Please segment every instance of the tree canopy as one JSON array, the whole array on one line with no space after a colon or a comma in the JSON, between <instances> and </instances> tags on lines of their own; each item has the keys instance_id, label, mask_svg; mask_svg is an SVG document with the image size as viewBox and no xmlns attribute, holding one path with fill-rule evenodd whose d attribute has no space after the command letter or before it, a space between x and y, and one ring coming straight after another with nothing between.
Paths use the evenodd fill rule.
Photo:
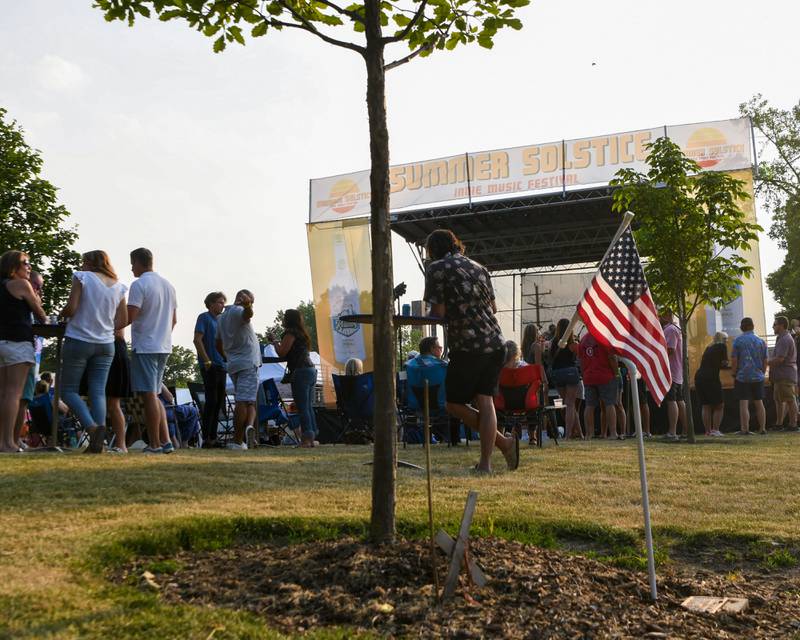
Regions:
<instances>
[{"instance_id":1,"label":"tree canopy","mask_svg":"<svg viewBox=\"0 0 800 640\"><path fill-rule=\"evenodd\" d=\"M43 305L49 311L55 311L64 303L69 292L72 271L80 264L80 255L71 248L78 237L75 227L65 226L70 213L57 200L57 188L41 176L43 161L39 152L29 146L25 140L23 131L14 120L9 121L6 109L0 108L0 254L11 249L21 250L29 255L34 269L44 276Z\"/></svg>"},{"instance_id":2,"label":"tree canopy","mask_svg":"<svg viewBox=\"0 0 800 640\"><path fill-rule=\"evenodd\" d=\"M800 102L790 109L782 110L772 106L758 94L740 106L741 115L748 116L763 138L760 148L760 157L755 175L756 193L763 198L773 220L768 234L787 252L782 266L767 277L767 284L777 300L787 312L794 316L800 315Z\"/></svg>"},{"instance_id":3,"label":"tree canopy","mask_svg":"<svg viewBox=\"0 0 800 640\"><path fill-rule=\"evenodd\" d=\"M254 38L263 37L272 30L303 29L327 43L366 55L366 31L368 1L360 3L337 4L329 0L302 1L274 0L96 0L95 5L103 11L108 21L123 20L132 26L138 16L148 18L154 15L161 21L183 20L192 28L213 39L213 51L222 52L230 42L245 45L247 36ZM399 42L406 43L411 52L385 64L385 70L404 64L417 56L426 57L436 50L451 50L460 44L476 42L482 47L492 48L494 35L502 28L521 29L522 23L515 15L515 9L528 5L529 0L384 0L376 4L380 27L392 30L380 39L383 46ZM349 27L355 41L334 37L337 27Z\"/></svg>"},{"instance_id":4,"label":"tree canopy","mask_svg":"<svg viewBox=\"0 0 800 640\"><path fill-rule=\"evenodd\" d=\"M737 298L742 280L752 274L753 269L739 253L750 248L750 243L757 240L758 225L747 220L739 204L749 197L741 181L724 172L701 172L700 166L684 154L679 146L663 136L647 146L649 171L644 174L631 169L620 170L610 184L619 188L614 192L613 209L620 212L630 210L635 214L638 225L635 235L641 254L646 257L645 274L656 301L663 306L669 306L677 314L684 337L688 321L699 307L707 304L717 309ZM683 339L684 386L687 393L689 384L687 350L687 340ZM689 441L694 442L693 428L689 428Z\"/></svg>"},{"instance_id":5,"label":"tree canopy","mask_svg":"<svg viewBox=\"0 0 800 640\"><path fill-rule=\"evenodd\" d=\"M175 386L184 387L190 382L198 382L200 378L197 356L193 350L179 345L174 345L167 362L164 374L164 383L169 386Z\"/></svg>"}]
</instances>

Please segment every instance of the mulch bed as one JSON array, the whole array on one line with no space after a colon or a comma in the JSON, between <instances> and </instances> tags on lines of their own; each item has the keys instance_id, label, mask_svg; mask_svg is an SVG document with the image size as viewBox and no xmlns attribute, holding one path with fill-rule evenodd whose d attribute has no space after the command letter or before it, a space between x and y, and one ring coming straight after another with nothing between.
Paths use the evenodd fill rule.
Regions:
<instances>
[{"instance_id":1,"label":"mulch bed","mask_svg":"<svg viewBox=\"0 0 800 640\"><path fill-rule=\"evenodd\" d=\"M368 629L386 637L507 638L779 638L800 635L800 576L796 569L770 571L754 567L733 574L700 566L675 564L659 570L659 602L651 604L646 574L610 566L589 558L503 540L485 538L471 541L470 552L490 578L487 586L481 589L469 583L464 574L454 600L444 605L433 605L428 545L420 541L402 541L387 547L372 547L354 539L279 546L271 544L238 547L212 552L185 552L171 558L179 567L174 573L156 573L149 588L158 588L166 602L245 610L261 615L270 626L294 633L331 625ZM747 597L751 607L742 614L699 614L684 610L679 604L689 595ZM119 581L138 581L153 559L141 559L114 576ZM445 581L447 559L438 551L440 582Z\"/></svg>"}]
</instances>

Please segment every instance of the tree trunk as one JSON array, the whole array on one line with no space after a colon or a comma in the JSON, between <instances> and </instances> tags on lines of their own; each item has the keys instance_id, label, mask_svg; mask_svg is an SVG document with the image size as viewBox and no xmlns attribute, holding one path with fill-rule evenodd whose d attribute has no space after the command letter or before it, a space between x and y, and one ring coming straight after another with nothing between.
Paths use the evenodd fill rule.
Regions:
<instances>
[{"instance_id":1,"label":"tree trunk","mask_svg":"<svg viewBox=\"0 0 800 640\"><path fill-rule=\"evenodd\" d=\"M370 535L373 542L380 543L393 541L395 534L396 423L395 384L395 358L393 342L393 277L391 235L389 219L389 143L385 102L384 46L381 40L380 12L378 0L366 0L365 5L367 88L367 103L369 122L371 169L371 214L373 313L373 342L375 397L374 428L374 454Z\"/></svg>"},{"instance_id":2,"label":"tree trunk","mask_svg":"<svg viewBox=\"0 0 800 640\"><path fill-rule=\"evenodd\" d=\"M682 334L682 365L684 374L683 379L683 392L686 406L687 426L687 439L688 443L695 444L695 435L691 397L691 388L689 376L688 359L688 347L687 332L688 320L685 316L686 309L684 303L680 305L679 316L680 329Z\"/></svg>"}]
</instances>

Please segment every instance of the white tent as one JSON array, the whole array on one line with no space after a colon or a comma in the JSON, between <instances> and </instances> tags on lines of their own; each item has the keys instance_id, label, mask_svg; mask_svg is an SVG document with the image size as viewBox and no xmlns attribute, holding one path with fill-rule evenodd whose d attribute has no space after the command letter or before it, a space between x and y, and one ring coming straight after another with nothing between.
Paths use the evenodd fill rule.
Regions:
<instances>
[{"instance_id":1,"label":"white tent","mask_svg":"<svg viewBox=\"0 0 800 640\"><path fill-rule=\"evenodd\" d=\"M286 364L282 362L278 363L263 363L259 369L259 383L263 383L266 379L274 379L278 385L281 397L291 397L291 391L288 385L281 385L280 382L285 374ZM316 352L310 352L310 357L317 370L317 384L321 384L320 361L320 355ZM272 345L268 345L263 348L263 355L266 357L277 357L277 353ZM226 393L233 394L234 390L233 383L228 375L226 382Z\"/></svg>"}]
</instances>

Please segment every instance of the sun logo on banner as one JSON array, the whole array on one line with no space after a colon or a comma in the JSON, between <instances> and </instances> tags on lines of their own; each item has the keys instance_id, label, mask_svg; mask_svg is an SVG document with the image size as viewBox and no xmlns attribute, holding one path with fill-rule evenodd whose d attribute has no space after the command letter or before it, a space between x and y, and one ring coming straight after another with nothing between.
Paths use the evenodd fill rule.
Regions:
<instances>
[{"instance_id":1,"label":"sun logo on banner","mask_svg":"<svg viewBox=\"0 0 800 640\"><path fill-rule=\"evenodd\" d=\"M720 163L724 158L730 154L727 138L719 129L708 127L697 129L689 138L686 148L686 154L695 161L704 169L709 169Z\"/></svg>"},{"instance_id":2,"label":"sun logo on banner","mask_svg":"<svg viewBox=\"0 0 800 640\"><path fill-rule=\"evenodd\" d=\"M338 213L343 214L352 210L355 206L358 200L359 189L356 183L351 180L343 179L335 183L332 187L330 193L330 199L333 203L332 210Z\"/></svg>"}]
</instances>

